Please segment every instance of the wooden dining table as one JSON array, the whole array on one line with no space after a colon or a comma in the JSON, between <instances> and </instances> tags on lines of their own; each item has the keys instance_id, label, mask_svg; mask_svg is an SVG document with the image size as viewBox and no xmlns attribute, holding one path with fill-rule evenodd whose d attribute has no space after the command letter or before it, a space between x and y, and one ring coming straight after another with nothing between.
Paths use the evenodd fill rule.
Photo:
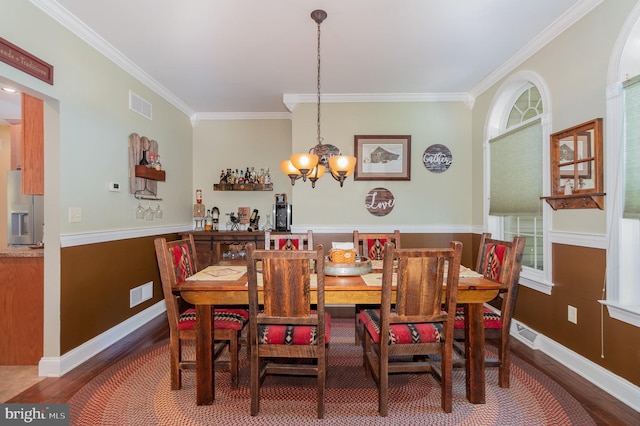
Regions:
<instances>
[{"instance_id":1,"label":"wooden dining table","mask_svg":"<svg viewBox=\"0 0 640 426\"><path fill-rule=\"evenodd\" d=\"M245 264L241 264L237 261L223 261L208 267L175 286L174 291L179 292L184 300L194 305L197 313L196 328L196 405L211 405L215 398L215 382L213 353L214 329L211 321L203 320L211 317L214 306L219 305L227 306L231 305L244 306L248 305L248 281ZM466 276L461 272L458 290L458 303L465 304L466 348L465 368L466 372L466 397L471 403L480 404L485 403L484 342L483 303L495 298L501 287L501 283L479 276ZM371 282L375 277L375 269L373 274L350 276L325 276L325 305L379 304L381 300L381 286ZM313 304L316 300L316 292L312 289L311 299ZM391 300L395 303L395 293ZM263 295L259 292L259 300Z\"/></svg>"}]
</instances>

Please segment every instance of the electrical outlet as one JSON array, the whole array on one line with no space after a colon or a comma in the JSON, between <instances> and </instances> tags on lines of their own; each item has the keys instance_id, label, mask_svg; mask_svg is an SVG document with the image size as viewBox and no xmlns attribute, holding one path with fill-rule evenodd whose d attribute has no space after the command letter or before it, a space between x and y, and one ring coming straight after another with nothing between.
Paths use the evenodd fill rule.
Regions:
<instances>
[{"instance_id":1,"label":"electrical outlet","mask_svg":"<svg viewBox=\"0 0 640 426\"><path fill-rule=\"evenodd\" d=\"M568 321L573 323L576 324L577 324L577 308L573 306L569 305L568 306Z\"/></svg>"}]
</instances>

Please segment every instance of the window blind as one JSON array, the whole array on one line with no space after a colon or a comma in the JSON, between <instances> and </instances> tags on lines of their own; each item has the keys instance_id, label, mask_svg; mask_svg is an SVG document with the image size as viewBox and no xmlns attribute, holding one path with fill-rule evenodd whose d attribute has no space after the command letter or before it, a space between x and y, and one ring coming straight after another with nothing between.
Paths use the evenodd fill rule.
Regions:
<instances>
[{"instance_id":1,"label":"window blind","mask_svg":"<svg viewBox=\"0 0 640 426\"><path fill-rule=\"evenodd\" d=\"M539 215L541 211L542 179L542 130L541 121L538 119L524 126L490 140L490 205L489 214L498 216Z\"/></svg>"},{"instance_id":2,"label":"window blind","mask_svg":"<svg viewBox=\"0 0 640 426\"><path fill-rule=\"evenodd\" d=\"M628 80L624 83L624 153L624 204L623 217L628 218L640 218L640 75Z\"/></svg>"}]
</instances>

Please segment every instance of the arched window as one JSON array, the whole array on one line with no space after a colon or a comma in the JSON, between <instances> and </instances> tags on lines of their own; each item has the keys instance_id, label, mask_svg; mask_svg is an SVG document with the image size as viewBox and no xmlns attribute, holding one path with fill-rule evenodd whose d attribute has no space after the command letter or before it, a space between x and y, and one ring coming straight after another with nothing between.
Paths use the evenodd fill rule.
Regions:
<instances>
[{"instance_id":1,"label":"arched window","mask_svg":"<svg viewBox=\"0 0 640 426\"><path fill-rule=\"evenodd\" d=\"M549 284L550 268L546 268L549 250L546 236L545 215L546 209L540 199L548 172L548 148L544 142L548 137L548 126L544 125L545 117L544 98L536 81L536 76L526 72L521 72L511 77L500 89L492 105L487 128L487 146L485 159L486 187L486 229L500 239L510 240L517 235L526 236L526 244L523 262L522 283L549 294L551 289Z\"/></svg>"},{"instance_id":2,"label":"arched window","mask_svg":"<svg viewBox=\"0 0 640 426\"><path fill-rule=\"evenodd\" d=\"M526 89L525 89L513 105L509 114L506 126L507 129L520 125L543 114L543 107L540 93L537 87L532 85Z\"/></svg>"}]
</instances>

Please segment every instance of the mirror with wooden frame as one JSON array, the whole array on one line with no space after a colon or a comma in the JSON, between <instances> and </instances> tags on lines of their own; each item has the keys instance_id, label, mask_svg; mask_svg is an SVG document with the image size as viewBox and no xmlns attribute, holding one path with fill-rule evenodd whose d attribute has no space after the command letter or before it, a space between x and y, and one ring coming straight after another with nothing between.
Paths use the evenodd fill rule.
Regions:
<instances>
[{"instance_id":1,"label":"mirror with wooden frame","mask_svg":"<svg viewBox=\"0 0 640 426\"><path fill-rule=\"evenodd\" d=\"M602 149L602 119L598 118L550 135L551 151L551 196L543 197L551 206L555 210L559 209L604 208Z\"/></svg>"}]
</instances>

